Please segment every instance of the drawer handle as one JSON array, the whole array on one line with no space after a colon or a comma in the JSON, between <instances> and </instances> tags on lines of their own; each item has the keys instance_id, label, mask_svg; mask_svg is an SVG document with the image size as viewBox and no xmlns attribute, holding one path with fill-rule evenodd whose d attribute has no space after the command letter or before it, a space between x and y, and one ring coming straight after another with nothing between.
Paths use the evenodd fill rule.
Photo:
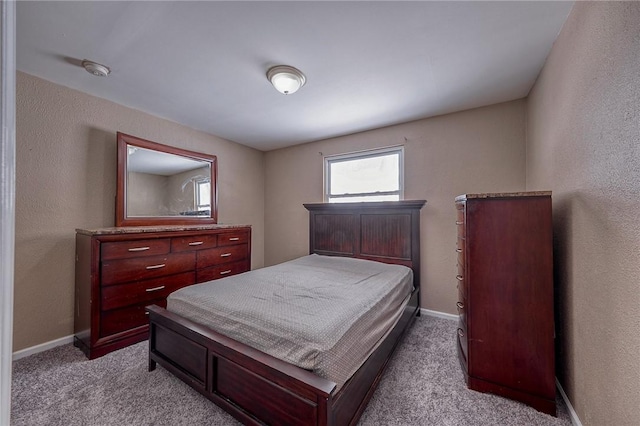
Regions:
<instances>
[{"instance_id":1,"label":"drawer handle","mask_svg":"<svg viewBox=\"0 0 640 426\"><path fill-rule=\"evenodd\" d=\"M464 308L464 304L461 302L457 302L456 305L459 310L463 310Z\"/></svg>"},{"instance_id":2,"label":"drawer handle","mask_svg":"<svg viewBox=\"0 0 640 426\"><path fill-rule=\"evenodd\" d=\"M191 246L198 246L203 244L203 241L197 241L195 242L189 242L188 245Z\"/></svg>"},{"instance_id":3,"label":"drawer handle","mask_svg":"<svg viewBox=\"0 0 640 426\"><path fill-rule=\"evenodd\" d=\"M455 252L459 253L462 253L463 250L459 248L455 250L457 251Z\"/></svg>"},{"instance_id":4,"label":"drawer handle","mask_svg":"<svg viewBox=\"0 0 640 426\"><path fill-rule=\"evenodd\" d=\"M462 338L463 336L464 338L464 331L462 329L458 328L457 331L458 336Z\"/></svg>"},{"instance_id":5,"label":"drawer handle","mask_svg":"<svg viewBox=\"0 0 640 426\"><path fill-rule=\"evenodd\" d=\"M166 264L160 264L156 265L151 265L146 267L147 270L150 270L162 268L166 266Z\"/></svg>"},{"instance_id":6,"label":"drawer handle","mask_svg":"<svg viewBox=\"0 0 640 426\"><path fill-rule=\"evenodd\" d=\"M232 253L224 253L219 256L223 257L227 257L231 256Z\"/></svg>"},{"instance_id":7,"label":"drawer handle","mask_svg":"<svg viewBox=\"0 0 640 426\"><path fill-rule=\"evenodd\" d=\"M230 240L228 241L239 241L240 238L238 237L233 237L228 239Z\"/></svg>"},{"instance_id":8,"label":"drawer handle","mask_svg":"<svg viewBox=\"0 0 640 426\"><path fill-rule=\"evenodd\" d=\"M461 225L465 223L462 221L456 221L456 225Z\"/></svg>"},{"instance_id":9,"label":"drawer handle","mask_svg":"<svg viewBox=\"0 0 640 426\"><path fill-rule=\"evenodd\" d=\"M165 288L164 284L163 286L153 287L155 288L151 288L144 290L147 292L151 292L161 290Z\"/></svg>"},{"instance_id":10,"label":"drawer handle","mask_svg":"<svg viewBox=\"0 0 640 426\"><path fill-rule=\"evenodd\" d=\"M150 248L148 245L147 247L143 247L131 248L128 249L129 252L139 252L149 250Z\"/></svg>"},{"instance_id":11,"label":"drawer handle","mask_svg":"<svg viewBox=\"0 0 640 426\"><path fill-rule=\"evenodd\" d=\"M463 281L463 276L461 275L456 275L456 279L459 281Z\"/></svg>"},{"instance_id":12,"label":"drawer handle","mask_svg":"<svg viewBox=\"0 0 640 426\"><path fill-rule=\"evenodd\" d=\"M228 270L220 272L220 275L224 275L228 274L232 272L231 270Z\"/></svg>"}]
</instances>

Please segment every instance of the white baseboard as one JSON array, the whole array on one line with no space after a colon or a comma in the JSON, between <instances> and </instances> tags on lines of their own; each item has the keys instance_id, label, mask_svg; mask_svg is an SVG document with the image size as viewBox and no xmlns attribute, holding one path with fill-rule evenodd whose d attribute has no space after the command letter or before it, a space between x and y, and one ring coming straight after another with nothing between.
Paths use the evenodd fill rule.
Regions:
<instances>
[{"instance_id":1,"label":"white baseboard","mask_svg":"<svg viewBox=\"0 0 640 426\"><path fill-rule=\"evenodd\" d=\"M73 343L74 335L70 335L57 339L24 349L17 351L13 353L13 361L38 353L51 349L55 347L71 343Z\"/></svg>"},{"instance_id":2,"label":"white baseboard","mask_svg":"<svg viewBox=\"0 0 640 426\"><path fill-rule=\"evenodd\" d=\"M420 313L424 315L432 316L449 320L453 320L457 321L458 319L458 315L445 313L443 312L431 310L423 308L420 308Z\"/></svg>"},{"instance_id":3,"label":"white baseboard","mask_svg":"<svg viewBox=\"0 0 640 426\"><path fill-rule=\"evenodd\" d=\"M582 426L582 424L569 399L561 385L559 381L556 376L556 385L566 405L567 405L572 424L574 426Z\"/></svg>"},{"instance_id":4,"label":"white baseboard","mask_svg":"<svg viewBox=\"0 0 640 426\"><path fill-rule=\"evenodd\" d=\"M13 361L38 353L51 349L55 347L71 343L73 343L74 335L70 335L41 344L17 351L13 353ZM421 308L421 314L437 317L449 320L458 320L458 316L456 315Z\"/></svg>"}]
</instances>

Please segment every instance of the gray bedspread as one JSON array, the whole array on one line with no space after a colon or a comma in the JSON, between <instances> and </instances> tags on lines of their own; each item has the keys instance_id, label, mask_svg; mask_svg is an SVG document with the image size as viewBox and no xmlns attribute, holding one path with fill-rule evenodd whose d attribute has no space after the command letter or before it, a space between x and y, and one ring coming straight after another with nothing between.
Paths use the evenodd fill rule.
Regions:
<instances>
[{"instance_id":1,"label":"gray bedspread","mask_svg":"<svg viewBox=\"0 0 640 426\"><path fill-rule=\"evenodd\" d=\"M335 382L338 390L362 364L399 319L412 291L413 275L411 269L403 266L349 258L324 256L314 254L277 265L180 289L168 296L167 309L257 349Z\"/></svg>"}]
</instances>

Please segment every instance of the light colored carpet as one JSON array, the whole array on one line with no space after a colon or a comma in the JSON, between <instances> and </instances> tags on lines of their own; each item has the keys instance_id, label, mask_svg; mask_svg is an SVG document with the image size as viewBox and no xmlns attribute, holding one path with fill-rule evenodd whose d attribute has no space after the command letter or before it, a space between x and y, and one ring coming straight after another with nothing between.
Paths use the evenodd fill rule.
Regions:
<instances>
[{"instance_id":1,"label":"light colored carpet","mask_svg":"<svg viewBox=\"0 0 640 426\"><path fill-rule=\"evenodd\" d=\"M71 345L66 345L16 361L13 366L12 425L82 426L95 425L239 425L233 418L159 366L154 372L147 372L147 343L143 342L89 362L80 351ZM499 397L467 390L463 380L455 349L456 322L428 316L422 316L417 320L395 355L358 425L519 425L572 425L566 407L559 398L557 418L543 414L525 405Z\"/></svg>"}]
</instances>

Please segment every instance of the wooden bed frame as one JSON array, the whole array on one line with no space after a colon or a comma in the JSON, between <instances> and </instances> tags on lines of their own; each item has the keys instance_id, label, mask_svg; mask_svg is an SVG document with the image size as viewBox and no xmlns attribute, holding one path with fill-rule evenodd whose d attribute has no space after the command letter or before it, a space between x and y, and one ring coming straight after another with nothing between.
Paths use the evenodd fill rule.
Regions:
<instances>
[{"instance_id":1,"label":"wooden bed frame","mask_svg":"<svg viewBox=\"0 0 640 426\"><path fill-rule=\"evenodd\" d=\"M420 212L425 200L412 201L335 204L304 204L310 215L310 253L353 257L409 266L414 270L414 290L409 303L395 327L361 367L339 391L335 392L336 384L310 372L275 358L155 305L147 307L150 323L149 354L149 372L159 364L245 424L258 425L323 425L331 426L356 424L373 393L393 352L415 318L419 316L420 264Z\"/></svg>"}]
</instances>

